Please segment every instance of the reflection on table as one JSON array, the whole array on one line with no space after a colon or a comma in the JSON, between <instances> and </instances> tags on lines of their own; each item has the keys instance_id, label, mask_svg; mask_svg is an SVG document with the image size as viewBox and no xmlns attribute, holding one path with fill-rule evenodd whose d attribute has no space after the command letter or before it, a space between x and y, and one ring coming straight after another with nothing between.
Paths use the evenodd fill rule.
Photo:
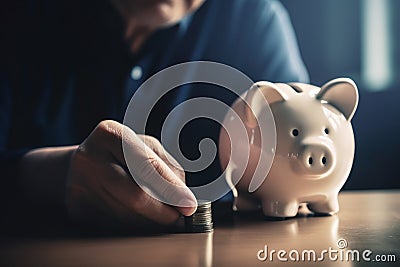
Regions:
<instances>
[{"instance_id":1,"label":"reflection on table","mask_svg":"<svg viewBox=\"0 0 400 267\"><path fill-rule=\"evenodd\" d=\"M389 191L371 192L344 192L339 196L341 212L333 216L314 216L303 210L298 217L284 220L265 219L259 212L233 213L221 211L221 216L216 215L216 226L214 232L201 234L173 233L145 236L79 238L75 237L43 239L39 238L12 238L0 244L0 266L7 266L206 266L272 266L288 264L307 266L376 266L377 262L368 262L362 259L363 250L371 250L369 257L372 261L376 255L395 255L397 261L388 266L395 266L400 256L400 191ZM356 257L355 251L359 251L359 262ZM333 259L329 257L330 250L332 254ZM219 212L217 205L215 211ZM304 254L305 260L301 260ZM315 251L315 255L310 251Z\"/></svg>"}]
</instances>

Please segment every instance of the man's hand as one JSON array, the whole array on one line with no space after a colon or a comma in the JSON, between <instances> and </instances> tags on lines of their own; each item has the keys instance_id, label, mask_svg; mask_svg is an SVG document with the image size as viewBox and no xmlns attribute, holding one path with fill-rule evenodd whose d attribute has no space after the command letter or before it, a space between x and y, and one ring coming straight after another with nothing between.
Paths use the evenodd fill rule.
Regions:
<instances>
[{"instance_id":1,"label":"man's hand","mask_svg":"<svg viewBox=\"0 0 400 267\"><path fill-rule=\"evenodd\" d=\"M172 161L172 157L163 148L157 139L147 136L140 136L129 130L124 133L124 142L128 142L130 152L134 157L135 174L141 179L152 179L156 176L160 175L169 182L176 185L174 192L162 192L167 195L173 193L173 197L180 200L184 207L174 207L160 202L141 189L127 170L122 149L122 134L125 126L115 121L104 121L99 124L85 141L80 145L72 156L67 181L67 207L71 216L79 220L103 220L102 216L116 218L125 224L134 224L143 222L142 218L162 224L171 224L179 219L179 214L190 215L195 211L197 204L194 196L184 183L184 173L178 163Z\"/></svg>"},{"instance_id":2,"label":"man's hand","mask_svg":"<svg viewBox=\"0 0 400 267\"><path fill-rule=\"evenodd\" d=\"M66 187L65 201L70 218L76 221L101 226L115 225L138 226L148 225L149 221L164 225L174 223L179 218L180 214L191 215L196 209L197 203L194 195L184 183L184 172L178 163L163 148L157 139L149 136L137 135L125 126L115 121L102 121L93 131L82 144L78 146L47 148L36 149L29 152L22 158L20 178L27 195L41 205L52 202L61 204L62 200L61 196ZM152 197L141 188L132 177L127 168L122 148L122 141L129 150L132 171L136 178L154 185L155 195L170 199L179 206L165 204ZM166 189L158 187L155 183L158 179L165 179L171 186Z\"/></svg>"}]
</instances>

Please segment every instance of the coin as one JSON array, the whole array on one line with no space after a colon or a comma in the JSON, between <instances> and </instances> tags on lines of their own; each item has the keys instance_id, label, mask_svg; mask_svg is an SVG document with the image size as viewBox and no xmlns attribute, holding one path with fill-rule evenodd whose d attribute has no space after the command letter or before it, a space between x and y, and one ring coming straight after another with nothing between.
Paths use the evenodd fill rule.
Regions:
<instances>
[{"instance_id":1,"label":"coin","mask_svg":"<svg viewBox=\"0 0 400 267\"><path fill-rule=\"evenodd\" d=\"M187 231L190 232L196 233L209 232L213 230L212 211L211 201L205 200L198 200L198 206L196 212L191 216L189 216L185 217L185 226Z\"/></svg>"}]
</instances>

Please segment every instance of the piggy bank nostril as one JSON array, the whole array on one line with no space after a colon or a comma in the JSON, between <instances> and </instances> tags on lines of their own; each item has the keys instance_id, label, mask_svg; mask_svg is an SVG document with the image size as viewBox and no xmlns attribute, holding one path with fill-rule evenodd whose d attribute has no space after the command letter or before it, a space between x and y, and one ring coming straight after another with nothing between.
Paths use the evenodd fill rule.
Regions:
<instances>
[{"instance_id":1,"label":"piggy bank nostril","mask_svg":"<svg viewBox=\"0 0 400 267\"><path fill-rule=\"evenodd\" d=\"M313 163L313 158L311 157L309 157L308 160L309 165L312 165Z\"/></svg>"},{"instance_id":2,"label":"piggy bank nostril","mask_svg":"<svg viewBox=\"0 0 400 267\"><path fill-rule=\"evenodd\" d=\"M322 159L321 160L323 165L324 165L328 162L327 161L326 157L322 157Z\"/></svg>"}]
</instances>

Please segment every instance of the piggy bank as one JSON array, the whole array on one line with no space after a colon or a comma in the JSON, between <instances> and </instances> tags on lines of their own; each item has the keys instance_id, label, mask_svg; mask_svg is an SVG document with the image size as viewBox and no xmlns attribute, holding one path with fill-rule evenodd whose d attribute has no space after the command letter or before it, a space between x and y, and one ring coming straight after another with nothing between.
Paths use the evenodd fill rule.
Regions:
<instances>
[{"instance_id":1,"label":"piggy bank","mask_svg":"<svg viewBox=\"0 0 400 267\"><path fill-rule=\"evenodd\" d=\"M257 82L233 104L224 121L220 135L219 156L228 184L231 184L235 199L234 209L249 209L261 204L264 215L276 217L291 217L296 215L300 204L307 204L308 208L315 213L332 214L339 210L338 194L348 177L353 163L355 144L351 121L358 104L358 91L354 82L347 78L337 78L320 87L301 83L282 84L284 83ZM261 134L265 127L275 128L275 134ZM268 117L264 118L269 111L273 117L271 122L261 125ZM237 134L239 128L245 128L247 136ZM272 144L270 140L275 141L276 146L260 144Z\"/></svg>"}]
</instances>

